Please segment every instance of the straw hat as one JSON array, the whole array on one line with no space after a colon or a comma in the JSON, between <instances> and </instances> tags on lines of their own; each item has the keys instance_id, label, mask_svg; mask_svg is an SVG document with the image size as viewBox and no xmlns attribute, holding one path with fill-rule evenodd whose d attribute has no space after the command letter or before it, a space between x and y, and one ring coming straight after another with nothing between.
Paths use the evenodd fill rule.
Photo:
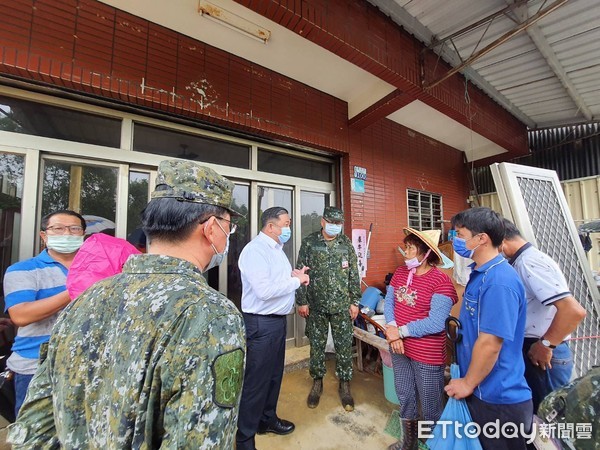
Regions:
<instances>
[{"instance_id":1,"label":"straw hat","mask_svg":"<svg viewBox=\"0 0 600 450\"><path fill-rule=\"evenodd\" d=\"M437 244L439 241L441 234L441 230L425 230L421 231L408 227L404 227L403 230L406 235L413 234L416 236L432 250L438 257L441 265L444 260L442 253L438 248Z\"/></svg>"}]
</instances>

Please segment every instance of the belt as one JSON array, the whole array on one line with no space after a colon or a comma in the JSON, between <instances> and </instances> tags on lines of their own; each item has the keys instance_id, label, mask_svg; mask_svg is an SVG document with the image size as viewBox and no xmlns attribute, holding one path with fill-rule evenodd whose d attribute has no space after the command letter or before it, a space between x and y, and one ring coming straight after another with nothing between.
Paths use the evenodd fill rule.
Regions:
<instances>
[{"instance_id":1,"label":"belt","mask_svg":"<svg viewBox=\"0 0 600 450\"><path fill-rule=\"evenodd\" d=\"M276 314L261 314L249 313L243 312L244 315L254 316L258 317L273 318L279 318L286 317L286 315Z\"/></svg>"}]
</instances>

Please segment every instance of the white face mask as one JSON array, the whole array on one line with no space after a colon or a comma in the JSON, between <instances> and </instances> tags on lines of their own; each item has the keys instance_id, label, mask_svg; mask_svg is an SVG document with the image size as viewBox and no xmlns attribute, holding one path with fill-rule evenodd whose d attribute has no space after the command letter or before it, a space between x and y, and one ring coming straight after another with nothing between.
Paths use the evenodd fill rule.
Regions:
<instances>
[{"instance_id":1,"label":"white face mask","mask_svg":"<svg viewBox=\"0 0 600 450\"><path fill-rule=\"evenodd\" d=\"M46 247L51 250L64 254L74 253L81 247L84 241L84 236L81 236L65 234L66 235L47 235Z\"/></svg>"}]
</instances>

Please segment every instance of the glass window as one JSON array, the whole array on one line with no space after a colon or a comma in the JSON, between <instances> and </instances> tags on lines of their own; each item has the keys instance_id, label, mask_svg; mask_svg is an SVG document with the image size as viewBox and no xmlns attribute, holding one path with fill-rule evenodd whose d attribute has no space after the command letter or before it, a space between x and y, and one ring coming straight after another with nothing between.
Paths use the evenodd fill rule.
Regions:
<instances>
[{"instance_id":1,"label":"glass window","mask_svg":"<svg viewBox=\"0 0 600 450\"><path fill-rule=\"evenodd\" d=\"M96 115L45 104L7 97L0 95L0 130L90 144L120 148L121 120Z\"/></svg>"},{"instance_id":2,"label":"glass window","mask_svg":"<svg viewBox=\"0 0 600 450\"><path fill-rule=\"evenodd\" d=\"M114 235L115 227L117 183L118 175L118 168L112 167L87 165L71 162L52 160L44 160L42 198L41 203L42 207L41 216L57 210L68 209L73 210L81 214L95 216L88 221L88 229L85 233L98 232ZM94 228L89 227L92 220Z\"/></svg>"},{"instance_id":3,"label":"glass window","mask_svg":"<svg viewBox=\"0 0 600 450\"><path fill-rule=\"evenodd\" d=\"M241 251L250 240L250 231L248 219L249 217L249 202L250 190L248 185L235 184L233 195L233 208L245 216L243 217L234 217L233 221L237 226L236 232L230 236L230 244L227 259L227 297L234 302L237 307L241 309L241 300L242 288L241 275L238 266L238 262Z\"/></svg>"},{"instance_id":4,"label":"glass window","mask_svg":"<svg viewBox=\"0 0 600 450\"><path fill-rule=\"evenodd\" d=\"M277 206L285 208L289 212L290 218L292 215L292 203L293 191L289 190L263 186L258 186L258 221L258 230L261 230L261 219L263 211L269 208ZM293 257L294 253L293 246L294 238L292 237L283 248L291 264L293 265ZM292 235L293 237L295 232L292 226Z\"/></svg>"},{"instance_id":5,"label":"glass window","mask_svg":"<svg viewBox=\"0 0 600 450\"><path fill-rule=\"evenodd\" d=\"M6 153L0 153L0 268L2 276L8 267L12 264L18 261L21 218L21 203L23 186L24 170L24 156ZM4 297L2 287L0 285L0 316L4 316Z\"/></svg>"},{"instance_id":6,"label":"glass window","mask_svg":"<svg viewBox=\"0 0 600 450\"><path fill-rule=\"evenodd\" d=\"M312 160L269 151L262 149L258 149L258 170L260 171L302 178L306 178L319 181L328 182L332 182L332 164L330 163Z\"/></svg>"},{"instance_id":7,"label":"glass window","mask_svg":"<svg viewBox=\"0 0 600 450\"><path fill-rule=\"evenodd\" d=\"M442 199L441 195L417 190L407 189L408 205L408 218L409 226L418 230L439 229L444 233L444 229L442 219Z\"/></svg>"},{"instance_id":8,"label":"glass window","mask_svg":"<svg viewBox=\"0 0 600 450\"><path fill-rule=\"evenodd\" d=\"M249 169L250 164L250 146L241 145L194 135L135 123L134 128L134 136L133 149L137 151L196 161Z\"/></svg>"},{"instance_id":9,"label":"glass window","mask_svg":"<svg viewBox=\"0 0 600 450\"><path fill-rule=\"evenodd\" d=\"M312 233L321 229L321 219L325 206L329 206L329 195L321 193L302 191L301 194L301 238L303 239Z\"/></svg>"},{"instance_id":10,"label":"glass window","mask_svg":"<svg viewBox=\"0 0 600 450\"><path fill-rule=\"evenodd\" d=\"M141 227L141 213L146 206L149 200L149 186L150 174L147 172L143 172L131 170L129 173L129 181L127 215L127 240L133 244L139 250L145 252L147 247L145 235Z\"/></svg>"}]
</instances>

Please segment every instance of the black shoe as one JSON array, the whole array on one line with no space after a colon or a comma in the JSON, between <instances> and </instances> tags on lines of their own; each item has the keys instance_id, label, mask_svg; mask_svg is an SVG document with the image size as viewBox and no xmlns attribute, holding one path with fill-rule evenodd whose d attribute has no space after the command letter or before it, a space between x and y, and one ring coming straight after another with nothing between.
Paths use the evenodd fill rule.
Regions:
<instances>
[{"instance_id":1,"label":"black shoe","mask_svg":"<svg viewBox=\"0 0 600 450\"><path fill-rule=\"evenodd\" d=\"M267 425L260 424L256 434L272 433L280 435L286 435L291 433L295 430L295 426L292 422L282 419L277 419L273 424Z\"/></svg>"}]
</instances>

